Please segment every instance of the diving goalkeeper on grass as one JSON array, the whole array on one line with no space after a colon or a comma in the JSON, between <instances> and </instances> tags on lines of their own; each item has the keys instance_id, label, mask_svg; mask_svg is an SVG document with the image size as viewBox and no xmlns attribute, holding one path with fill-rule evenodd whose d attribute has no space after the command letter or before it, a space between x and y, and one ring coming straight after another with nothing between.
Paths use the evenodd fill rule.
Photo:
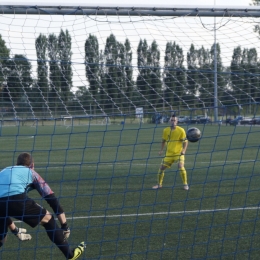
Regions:
<instances>
[{"instance_id":1,"label":"diving goalkeeper on grass","mask_svg":"<svg viewBox=\"0 0 260 260\"><path fill-rule=\"evenodd\" d=\"M66 222L66 217L62 208L50 187L38 173L34 169L34 164L32 156L28 153L21 153L17 159L17 164L14 166L7 167L0 172L0 222L0 248L6 240L7 231L10 219L12 217L24 222L33 228L40 224L44 227L50 240L59 248L64 255L66 259L72 259L70 260L78 259L83 252L86 244L82 241L74 250L70 249L67 239L70 234L69 228ZM61 225L61 228L57 225L52 214L47 210L38 204L32 199L27 196L27 194L31 189L36 189L42 197L43 197L53 210L57 217Z\"/></svg>"},{"instance_id":2,"label":"diving goalkeeper on grass","mask_svg":"<svg viewBox=\"0 0 260 260\"><path fill-rule=\"evenodd\" d=\"M190 190L187 181L187 175L185 167L184 168L185 155L188 144L188 142L186 138L186 134L185 130L181 127L177 126L178 121L178 117L173 114L170 119L170 126L165 128L164 127L162 138L161 150L159 151L159 155L161 155L166 145L166 154L161 163L158 173L158 181L157 185L153 186L152 189L157 189L162 188L163 181L164 177L164 171L168 168L170 168L173 163L177 161L183 184L183 190Z\"/></svg>"}]
</instances>

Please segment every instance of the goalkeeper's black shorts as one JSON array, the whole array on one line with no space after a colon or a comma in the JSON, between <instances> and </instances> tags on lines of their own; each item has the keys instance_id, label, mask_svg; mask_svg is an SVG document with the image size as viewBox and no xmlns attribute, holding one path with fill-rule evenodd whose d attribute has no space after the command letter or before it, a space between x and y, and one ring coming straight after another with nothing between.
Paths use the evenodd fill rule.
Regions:
<instances>
[{"instance_id":1,"label":"goalkeeper's black shorts","mask_svg":"<svg viewBox=\"0 0 260 260\"><path fill-rule=\"evenodd\" d=\"M34 228L35 227L39 224L46 214L47 210L38 204L32 199L28 198L26 194L18 194L20 195L15 195L7 197L0 198L0 240L4 238L7 232L8 225L7 221L8 217L12 217L16 219L20 220L24 222L30 226Z\"/></svg>"}]
</instances>

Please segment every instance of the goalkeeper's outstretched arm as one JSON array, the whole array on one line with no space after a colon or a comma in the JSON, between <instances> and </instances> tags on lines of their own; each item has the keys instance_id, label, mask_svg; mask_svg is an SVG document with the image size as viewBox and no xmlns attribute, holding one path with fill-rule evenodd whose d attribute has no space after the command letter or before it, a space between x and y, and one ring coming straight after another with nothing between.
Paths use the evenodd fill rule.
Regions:
<instances>
[{"instance_id":1,"label":"goalkeeper's outstretched arm","mask_svg":"<svg viewBox=\"0 0 260 260\"><path fill-rule=\"evenodd\" d=\"M64 237L67 239L69 237L70 233L70 229L67 223L65 214L63 209L59 202L54 193L50 187L44 179L35 171L33 166L32 172L33 170L33 186L38 192L46 201L53 210L53 211L57 217L63 230Z\"/></svg>"}]
</instances>

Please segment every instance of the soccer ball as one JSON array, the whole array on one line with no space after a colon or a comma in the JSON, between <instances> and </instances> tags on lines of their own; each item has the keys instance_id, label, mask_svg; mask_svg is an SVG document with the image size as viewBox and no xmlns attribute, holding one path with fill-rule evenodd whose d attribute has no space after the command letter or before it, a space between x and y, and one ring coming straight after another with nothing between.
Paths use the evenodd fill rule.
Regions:
<instances>
[{"instance_id":1,"label":"soccer ball","mask_svg":"<svg viewBox=\"0 0 260 260\"><path fill-rule=\"evenodd\" d=\"M198 128L192 127L193 128L189 128L187 131L186 136L188 141L191 142L197 142L201 137L201 132Z\"/></svg>"}]
</instances>

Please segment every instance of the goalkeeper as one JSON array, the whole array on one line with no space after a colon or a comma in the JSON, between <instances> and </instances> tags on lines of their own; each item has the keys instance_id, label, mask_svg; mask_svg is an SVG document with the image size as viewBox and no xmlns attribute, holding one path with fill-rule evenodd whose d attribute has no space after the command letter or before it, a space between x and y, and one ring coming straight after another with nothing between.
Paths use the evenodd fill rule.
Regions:
<instances>
[{"instance_id":1,"label":"goalkeeper","mask_svg":"<svg viewBox=\"0 0 260 260\"><path fill-rule=\"evenodd\" d=\"M163 131L161 149L158 154L161 155L166 145L166 154L161 163L158 173L158 181L157 185L153 186L152 189L157 189L162 188L163 181L164 177L164 171L171 166L174 162L178 162L178 166L182 180L183 184L183 190L190 190L187 181L187 175L185 167L184 168L185 155L188 144L188 142L186 138L186 134L185 130L181 127L177 126L178 121L178 117L173 114L170 119L170 126L165 128Z\"/></svg>"},{"instance_id":2,"label":"goalkeeper","mask_svg":"<svg viewBox=\"0 0 260 260\"><path fill-rule=\"evenodd\" d=\"M86 244L83 242L78 245L74 250L70 249L67 239L70 234L69 228L66 222L66 216L54 193L45 181L34 169L34 164L33 159L29 153L21 153L18 157L16 166L7 167L0 172L1 176L0 181L1 190L0 191L0 248L6 240L7 228L7 222L10 217L13 217L24 222L33 228L40 224L44 227L50 240L55 243L64 255L66 259L72 259L70 260L78 259L83 252ZM42 197L43 197L53 210L57 217L61 225L61 228L57 226L53 216L49 211L42 207L33 200L27 196L27 192L33 189L36 189Z\"/></svg>"}]
</instances>

